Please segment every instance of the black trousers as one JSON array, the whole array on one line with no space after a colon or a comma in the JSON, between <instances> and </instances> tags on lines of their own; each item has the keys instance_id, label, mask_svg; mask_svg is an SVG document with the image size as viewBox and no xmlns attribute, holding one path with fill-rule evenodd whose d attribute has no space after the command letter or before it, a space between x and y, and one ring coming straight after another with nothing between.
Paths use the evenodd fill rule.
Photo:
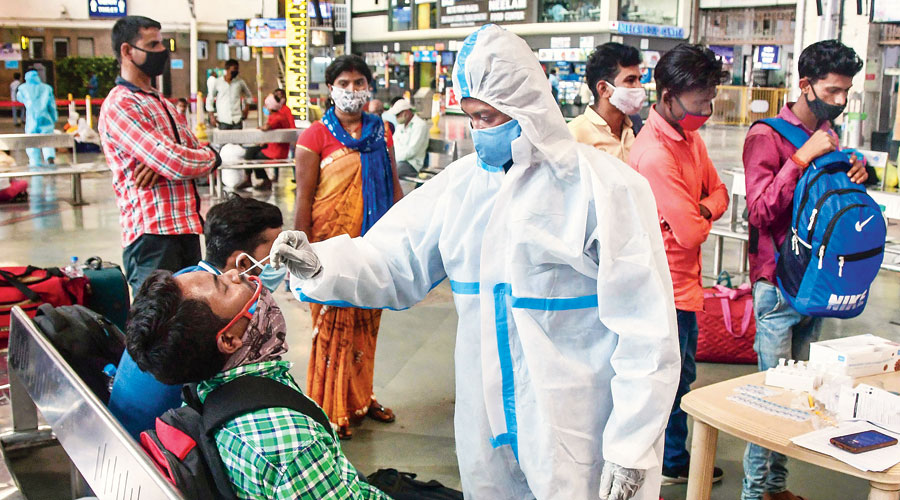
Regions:
<instances>
[{"instance_id":1,"label":"black trousers","mask_svg":"<svg viewBox=\"0 0 900 500\"><path fill-rule=\"evenodd\" d=\"M270 160L261 152L264 146L260 146L252 146L246 147L247 153L245 157L248 160ZM251 170L257 179L268 180L267 174L264 168L258 168ZM276 170L276 176L277 174L277 168Z\"/></svg>"},{"instance_id":2,"label":"black trousers","mask_svg":"<svg viewBox=\"0 0 900 500\"><path fill-rule=\"evenodd\" d=\"M398 176L401 180L405 177L417 177L419 173L411 164L405 161L398 161L397 164Z\"/></svg>"},{"instance_id":3,"label":"black trousers","mask_svg":"<svg viewBox=\"0 0 900 500\"><path fill-rule=\"evenodd\" d=\"M126 278L132 289L132 293L136 295L145 279L154 271L160 269L175 272L190 266L196 265L202 258L199 235L166 235L144 234L123 250L123 260Z\"/></svg>"},{"instance_id":4,"label":"black trousers","mask_svg":"<svg viewBox=\"0 0 900 500\"><path fill-rule=\"evenodd\" d=\"M221 130L236 130L241 129L243 128L243 124L244 123L240 122L233 124L228 124L220 122L217 122L217 128Z\"/></svg>"}]
</instances>

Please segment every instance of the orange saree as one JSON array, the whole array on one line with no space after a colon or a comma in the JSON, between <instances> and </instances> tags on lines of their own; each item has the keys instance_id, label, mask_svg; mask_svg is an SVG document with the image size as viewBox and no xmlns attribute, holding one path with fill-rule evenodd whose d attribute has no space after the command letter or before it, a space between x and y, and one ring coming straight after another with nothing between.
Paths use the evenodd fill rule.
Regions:
<instances>
[{"instance_id":1,"label":"orange saree","mask_svg":"<svg viewBox=\"0 0 900 500\"><path fill-rule=\"evenodd\" d=\"M377 335L382 311L376 310L330 306L312 303L311 307L313 330L313 342L307 377L307 395L318 403L338 429L349 427L351 418L359 419L365 416L374 398L373 387L374 359ZM344 147L321 159L319 180L312 208L312 227L311 242L320 241L343 234L355 237L360 235L363 220L362 168L359 152Z\"/></svg>"}]
</instances>

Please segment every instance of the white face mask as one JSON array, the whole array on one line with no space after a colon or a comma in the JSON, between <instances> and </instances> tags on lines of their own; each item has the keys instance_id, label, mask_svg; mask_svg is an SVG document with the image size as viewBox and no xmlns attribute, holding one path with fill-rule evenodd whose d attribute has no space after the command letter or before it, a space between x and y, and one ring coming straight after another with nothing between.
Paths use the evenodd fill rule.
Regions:
<instances>
[{"instance_id":1,"label":"white face mask","mask_svg":"<svg viewBox=\"0 0 900 500\"><path fill-rule=\"evenodd\" d=\"M607 82L606 85L613 89L613 93L609 100L612 105L621 111L626 115L633 115L639 113L646 99L646 93L644 87L636 88L616 87Z\"/></svg>"},{"instance_id":2,"label":"white face mask","mask_svg":"<svg viewBox=\"0 0 900 500\"><path fill-rule=\"evenodd\" d=\"M331 94L332 99L338 109L344 112L353 114L358 113L362 110L365 105L371 98L371 94L368 89L357 91L353 91L337 87L332 87Z\"/></svg>"}]
</instances>

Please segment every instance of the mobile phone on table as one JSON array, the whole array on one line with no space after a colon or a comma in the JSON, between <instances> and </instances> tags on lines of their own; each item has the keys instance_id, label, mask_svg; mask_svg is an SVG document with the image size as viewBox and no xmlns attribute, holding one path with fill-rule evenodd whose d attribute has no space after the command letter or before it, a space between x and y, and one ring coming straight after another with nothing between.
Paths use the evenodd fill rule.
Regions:
<instances>
[{"instance_id":1,"label":"mobile phone on table","mask_svg":"<svg viewBox=\"0 0 900 500\"><path fill-rule=\"evenodd\" d=\"M851 453L857 454L882 448L898 444L897 439L874 430L867 431L836 437L830 439L831 444Z\"/></svg>"}]
</instances>

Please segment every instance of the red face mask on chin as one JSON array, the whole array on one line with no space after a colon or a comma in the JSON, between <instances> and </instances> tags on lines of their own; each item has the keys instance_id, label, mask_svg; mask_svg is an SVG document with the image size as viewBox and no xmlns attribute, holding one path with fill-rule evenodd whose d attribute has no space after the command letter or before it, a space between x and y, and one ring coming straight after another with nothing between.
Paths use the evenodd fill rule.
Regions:
<instances>
[{"instance_id":1,"label":"red face mask on chin","mask_svg":"<svg viewBox=\"0 0 900 500\"><path fill-rule=\"evenodd\" d=\"M680 99L676 97L675 99L679 104L684 112L683 117L677 122L682 129L686 131L696 131L711 117L712 113L705 115L696 114L688 112L684 105L681 103Z\"/></svg>"},{"instance_id":2,"label":"red face mask on chin","mask_svg":"<svg viewBox=\"0 0 900 500\"><path fill-rule=\"evenodd\" d=\"M684 117L678 121L679 126L684 130L689 131L696 131L709 119L711 115L699 115L686 112Z\"/></svg>"}]
</instances>

